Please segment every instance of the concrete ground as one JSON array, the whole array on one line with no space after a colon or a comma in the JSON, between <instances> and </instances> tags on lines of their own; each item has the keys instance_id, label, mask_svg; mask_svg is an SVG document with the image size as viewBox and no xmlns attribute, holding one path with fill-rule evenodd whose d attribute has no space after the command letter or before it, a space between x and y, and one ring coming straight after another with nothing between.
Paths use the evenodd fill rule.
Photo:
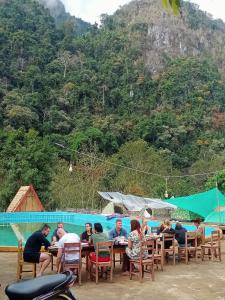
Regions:
<instances>
[{"instance_id":1,"label":"concrete ground","mask_svg":"<svg viewBox=\"0 0 225 300\"><path fill-rule=\"evenodd\" d=\"M222 262L212 262L207 259L203 262L200 260L196 261L192 260L188 266L183 263L178 263L174 266L170 263L166 265L163 272L159 271L155 271L155 281L153 282L148 278L144 279L143 283L139 283L138 278L134 277L131 281L128 277L121 275L120 269L120 265L118 264L114 274L113 283L101 279L98 285L90 281L86 281L84 272L82 280L82 286L75 286L73 290L80 300L114 300L122 299L143 300L147 299L162 300L166 299L183 300L225 300L225 256L223 252ZM17 253L0 253L0 282L2 286L0 293L0 300L8 299L4 295L4 289L6 285L16 280L16 267ZM225 241L222 241L223 250L225 248ZM51 270L47 270L46 274L52 274Z\"/></svg>"}]
</instances>

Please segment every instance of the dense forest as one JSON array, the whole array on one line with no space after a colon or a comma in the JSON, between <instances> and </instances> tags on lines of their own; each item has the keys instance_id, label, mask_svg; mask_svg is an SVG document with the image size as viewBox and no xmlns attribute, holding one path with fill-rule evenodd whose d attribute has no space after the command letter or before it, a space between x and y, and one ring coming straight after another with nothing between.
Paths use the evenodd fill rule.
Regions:
<instances>
[{"instance_id":1,"label":"dense forest","mask_svg":"<svg viewBox=\"0 0 225 300\"><path fill-rule=\"evenodd\" d=\"M180 55L176 57L163 57L164 64L158 73L153 73L146 62L146 24L141 22L128 22L121 9L113 16L102 15L102 25L83 26L82 30L68 18L57 24L46 8L36 1L28 0L2 0L0 6L0 210L5 209L21 185L33 184L46 209L65 208L100 208L101 202L97 195L98 190L108 190L154 197L163 197L166 188L170 196L185 195L218 185L221 191L225 192L225 84L224 75L221 71L224 53L213 58L204 51L199 55ZM193 27L202 23L214 36L218 30L225 34L225 26L221 21L215 22L189 3L185 9L191 10ZM184 176L184 175L211 173L203 176ZM73 171L69 172L69 164L73 164ZM129 11L129 6L125 6L125 11ZM177 16L169 16L176 20Z\"/></svg>"}]
</instances>

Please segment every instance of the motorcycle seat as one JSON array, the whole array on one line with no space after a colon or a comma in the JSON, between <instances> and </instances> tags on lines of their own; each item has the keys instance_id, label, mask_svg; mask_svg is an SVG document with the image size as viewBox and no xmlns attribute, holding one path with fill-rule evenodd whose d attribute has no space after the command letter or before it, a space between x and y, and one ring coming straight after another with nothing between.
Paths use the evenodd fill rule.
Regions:
<instances>
[{"instance_id":1,"label":"motorcycle seat","mask_svg":"<svg viewBox=\"0 0 225 300\"><path fill-rule=\"evenodd\" d=\"M68 272L66 273L51 275L42 276L34 279L22 281L20 282L11 284L6 287L5 292L7 296L8 296L10 300L31 300L43 294L46 294L54 290L60 289L64 290L64 288L71 279L72 277L72 272Z\"/></svg>"}]
</instances>

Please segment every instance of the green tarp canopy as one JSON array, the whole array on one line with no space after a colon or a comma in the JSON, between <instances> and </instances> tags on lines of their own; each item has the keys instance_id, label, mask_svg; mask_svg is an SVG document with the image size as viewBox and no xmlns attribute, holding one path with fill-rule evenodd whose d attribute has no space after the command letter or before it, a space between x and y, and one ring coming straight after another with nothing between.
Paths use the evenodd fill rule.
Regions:
<instances>
[{"instance_id":1,"label":"green tarp canopy","mask_svg":"<svg viewBox=\"0 0 225 300\"><path fill-rule=\"evenodd\" d=\"M170 215L173 220L186 221L191 221L196 219L199 218L201 219L202 217L197 214L192 212L188 210L185 210L181 208L177 208L176 210L170 212Z\"/></svg>"},{"instance_id":2,"label":"green tarp canopy","mask_svg":"<svg viewBox=\"0 0 225 300\"><path fill-rule=\"evenodd\" d=\"M225 211L220 211L222 212L216 211L211 212L207 217L206 216L205 222L210 223L216 223L225 224Z\"/></svg>"},{"instance_id":3,"label":"green tarp canopy","mask_svg":"<svg viewBox=\"0 0 225 300\"><path fill-rule=\"evenodd\" d=\"M168 203L176 205L179 208L190 211L199 215L204 218L205 218L210 214L219 206L224 206L225 208L225 196L216 188L215 188L208 191L183 197L178 197L171 199L167 200Z\"/></svg>"}]
</instances>

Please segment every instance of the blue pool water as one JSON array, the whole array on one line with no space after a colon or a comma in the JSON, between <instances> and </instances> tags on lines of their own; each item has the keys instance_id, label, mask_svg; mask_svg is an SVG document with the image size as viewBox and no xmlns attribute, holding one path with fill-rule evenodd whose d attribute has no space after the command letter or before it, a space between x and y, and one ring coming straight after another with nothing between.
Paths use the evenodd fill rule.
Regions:
<instances>
[{"instance_id":1,"label":"blue pool water","mask_svg":"<svg viewBox=\"0 0 225 300\"><path fill-rule=\"evenodd\" d=\"M9 223L7 224L0 224L0 247L3 246L17 246L18 244L18 240L22 239L24 245L25 242L28 238L33 232L38 230L42 227L43 223ZM84 230L83 226L76 225L72 224L64 224L65 230L68 232L74 232L80 235ZM57 226L57 223L47 223L50 225L51 229L49 234L47 238L50 242L53 233Z\"/></svg>"},{"instance_id":2,"label":"blue pool water","mask_svg":"<svg viewBox=\"0 0 225 300\"><path fill-rule=\"evenodd\" d=\"M48 223L51 227L51 231L48 237L50 240L53 231L56 227L56 222L61 222L65 223L65 229L69 232L74 232L78 234L82 233L84 230L85 223L89 222L93 224L98 222L102 224L104 231L108 231L115 226L115 219L107 220L105 216L100 215L86 214L79 214L68 212L29 212L25 213L0 213L0 246L17 246L18 240L22 237L25 241L31 234L33 232L39 229L43 223ZM130 218L123 218L123 226L129 233L130 229ZM155 221L149 221L148 224L152 227L159 226L161 222ZM188 224L184 224L188 231L193 231L196 229L195 226ZM211 233L211 231L216 230L212 227L206 227L205 232L208 237Z\"/></svg>"}]
</instances>

